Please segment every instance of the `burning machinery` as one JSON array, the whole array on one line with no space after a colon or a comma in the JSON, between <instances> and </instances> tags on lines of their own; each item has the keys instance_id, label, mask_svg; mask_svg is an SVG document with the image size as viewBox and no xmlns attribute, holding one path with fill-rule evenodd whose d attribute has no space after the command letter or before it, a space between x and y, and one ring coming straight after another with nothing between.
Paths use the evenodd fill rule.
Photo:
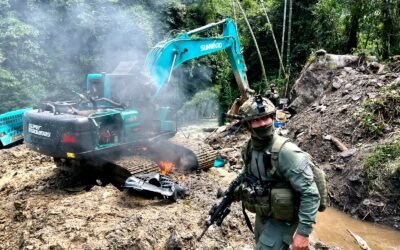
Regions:
<instances>
[{"instance_id":1,"label":"burning machinery","mask_svg":"<svg viewBox=\"0 0 400 250\"><path fill-rule=\"evenodd\" d=\"M88 74L86 83L88 95L79 94L79 100L63 102L48 102L41 109L28 111L24 116L24 130L25 142L28 147L39 152L53 157L58 166L68 167L81 166L80 162L88 159L102 158L128 148L141 146L146 147L153 147L153 152L164 150L163 157L158 157L157 162L166 160L171 162L180 170L194 170L213 166L209 158L215 159L216 153L210 154L211 150L196 150L186 144L168 142L166 147L164 142L176 134L176 123L171 107L163 106L156 100L163 86L169 81L172 71L184 62L223 50L227 53L241 95L230 110L230 114L235 114L239 107L253 92L249 87L245 73L246 69L235 24L229 18L224 20L195 29L159 43L151 49L147 56L145 65L146 71L136 70L132 71L136 66L123 61L112 74ZM200 34L216 26L223 26L222 35L215 37L201 37Z\"/></svg>"}]
</instances>

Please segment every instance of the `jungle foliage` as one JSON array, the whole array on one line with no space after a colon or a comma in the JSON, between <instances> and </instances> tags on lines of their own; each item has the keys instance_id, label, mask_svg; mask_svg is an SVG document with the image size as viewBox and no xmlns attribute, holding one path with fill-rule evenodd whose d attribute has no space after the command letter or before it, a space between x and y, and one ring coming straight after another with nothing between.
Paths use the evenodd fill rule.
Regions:
<instances>
[{"instance_id":1,"label":"jungle foliage","mask_svg":"<svg viewBox=\"0 0 400 250\"><path fill-rule=\"evenodd\" d=\"M263 92L268 83L275 82L283 92L287 81L292 82L311 52L324 47L329 53L361 53L372 54L383 60L400 53L400 2L396 0L306 0L300 1L284 0L167 0L159 1L97 0L0 0L0 113L31 105L37 105L44 100L51 100L73 98L72 90L83 92L86 73L96 72L111 72L118 62L125 60L143 62L147 51L156 43L183 30L190 30L226 17L234 18L238 27L248 70L248 77L252 87L258 92ZM214 85L223 111L239 95L226 56L221 52L188 63L178 72L181 82L190 82L194 84L177 85L185 94L182 103L188 100L195 94ZM245 12L256 38L267 73L267 80L261 73L261 65L255 45L252 39L241 9ZM282 55L285 71L291 73L289 78L279 72L279 60L272 36L272 28ZM207 74L200 74L201 67L210 69ZM267 11L271 24L267 22L265 11ZM218 34L217 30L210 30L209 34Z\"/></svg>"},{"instance_id":2,"label":"jungle foliage","mask_svg":"<svg viewBox=\"0 0 400 250\"><path fill-rule=\"evenodd\" d=\"M367 176L366 175L367 186L370 192L379 191L385 194L398 193L398 184L400 180L400 134L397 133L390 139L386 142L378 145L374 148L372 152L365 157L363 162L363 166Z\"/></svg>"},{"instance_id":3,"label":"jungle foliage","mask_svg":"<svg viewBox=\"0 0 400 250\"><path fill-rule=\"evenodd\" d=\"M354 114L353 116L358 122L358 126L366 133L374 137L380 137L384 135L386 131L390 131L395 126L400 125L400 82L394 80L393 82L380 88L378 96L374 98L370 98L366 99Z\"/></svg>"}]
</instances>

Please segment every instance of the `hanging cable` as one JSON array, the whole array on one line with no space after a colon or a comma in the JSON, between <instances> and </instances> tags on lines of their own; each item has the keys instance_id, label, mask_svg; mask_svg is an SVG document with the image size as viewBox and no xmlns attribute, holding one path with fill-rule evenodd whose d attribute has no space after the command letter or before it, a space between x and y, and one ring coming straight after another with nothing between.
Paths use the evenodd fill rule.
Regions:
<instances>
[{"instance_id":1,"label":"hanging cable","mask_svg":"<svg viewBox=\"0 0 400 250\"><path fill-rule=\"evenodd\" d=\"M247 18L246 14L239 1L240 0L236 0L236 2L238 5L243 15L250 32L252 37L257 51L261 66L263 76L265 83L267 83L266 70L265 72L264 64L262 58L261 53L258 46L257 41L254 34L249 22Z\"/></svg>"},{"instance_id":2,"label":"hanging cable","mask_svg":"<svg viewBox=\"0 0 400 250\"><path fill-rule=\"evenodd\" d=\"M287 49L286 64L287 72L285 92L285 98L287 98L288 87L290 78L290 55L291 35L292 17L292 1L294 0L289 0L289 15L288 26L288 30Z\"/></svg>"},{"instance_id":3,"label":"hanging cable","mask_svg":"<svg viewBox=\"0 0 400 250\"><path fill-rule=\"evenodd\" d=\"M231 1L231 5L232 13L233 17L236 28L237 30L237 22L236 17L235 4L235 0L233 0Z\"/></svg>"},{"instance_id":4,"label":"hanging cable","mask_svg":"<svg viewBox=\"0 0 400 250\"><path fill-rule=\"evenodd\" d=\"M276 39L274 33L272 26L272 23L271 23L266 9L264 4L263 0L260 0L262 7L267 19L267 21L271 31L274 43L278 56L280 64L280 68L284 69L283 70L284 75L286 74L285 71L282 58L280 53Z\"/></svg>"},{"instance_id":5,"label":"hanging cable","mask_svg":"<svg viewBox=\"0 0 400 250\"><path fill-rule=\"evenodd\" d=\"M282 33L281 50L281 54L283 57L284 49L285 34L286 22L286 16L287 4L287 0L284 0L284 7L283 22ZM280 76L280 74L282 69L280 67L279 74L279 78Z\"/></svg>"}]
</instances>

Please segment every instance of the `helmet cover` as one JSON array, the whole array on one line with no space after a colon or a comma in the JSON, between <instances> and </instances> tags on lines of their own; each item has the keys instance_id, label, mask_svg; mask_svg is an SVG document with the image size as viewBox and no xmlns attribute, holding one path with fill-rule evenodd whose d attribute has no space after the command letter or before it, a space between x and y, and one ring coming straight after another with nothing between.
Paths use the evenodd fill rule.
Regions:
<instances>
[{"instance_id":1,"label":"helmet cover","mask_svg":"<svg viewBox=\"0 0 400 250\"><path fill-rule=\"evenodd\" d=\"M255 96L253 97L255 98L250 98L242 104L242 105L239 109L239 115L243 117L242 121L247 121L267 116L274 114L276 111L276 109L273 103L268 99L259 95Z\"/></svg>"}]
</instances>

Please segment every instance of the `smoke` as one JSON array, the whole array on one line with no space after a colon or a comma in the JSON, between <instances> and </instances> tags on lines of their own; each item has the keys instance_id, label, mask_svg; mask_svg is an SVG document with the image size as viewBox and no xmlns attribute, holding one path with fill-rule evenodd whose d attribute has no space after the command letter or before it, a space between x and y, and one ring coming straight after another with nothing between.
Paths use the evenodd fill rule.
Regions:
<instances>
[{"instance_id":1,"label":"smoke","mask_svg":"<svg viewBox=\"0 0 400 250\"><path fill-rule=\"evenodd\" d=\"M141 84L146 89L146 98L152 90L151 79L144 72L144 62L147 54L151 47L163 39L163 35L160 31L160 24L165 22L156 18L161 16L155 12L165 7L169 1L155 1L124 4L124 1L110 1L96 0L60 2L56 1L24 1L18 0L12 2L12 8L18 12L20 17L25 23L39 32L37 39L38 51L36 58L36 70L40 73L27 77L24 89L26 95L30 97L32 102L78 99L72 90L82 93L86 91L86 74L91 73L112 72L121 61L135 61L135 68L130 72L133 76L130 83L118 88L117 93L113 93L117 100L123 103L129 103L134 99L143 99ZM155 101L157 105L164 105L172 107L175 112L197 92L204 90L212 85L211 78L212 72L207 65L199 67L199 63L194 60L175 70L172 75L171 81L163 86L158 97Z\"/></svg>"},{"instance_id":2,"label":"smoke","mask_svg":"<svg viewBox=\"0 0 400 250\"><path fill-rule=\"evenodd\" d=\"M25 90L33 100L62 101L79 98L74 92L86 92L86 74L91 73L105 73L109 76L112 101L131 107L122 114L109 112L105 115L91 116L95 120L97 136L83 137L77 136L77 153L95 151L97 146L106 149L110 145L138 141L143 142L158 135L160 130L165 132L165 137L173 134L174 130L173 116L195 93L203 90L212 85L212 71L206 66L199 67L198 61L194 60L174 71L170 82L164 84L155 100L154 95L157 89L152 80L145 72L144 65L146 56L152 46L161 40L161 34L154 33L160 22L149 7L157 4L146 5L140 1L136 4L120 6L112 3L119 1L87 0L85 1L16 1L13 7L24 15L24 21L39 32L38 41L40 53L37 63L44 66L41 77L32 78ZM198 164L195 153L183 147L169 145L165 144L154 144L152 150L158 153L158 160L168 160L175 163L180 170L196 170ZM194 99L194 104L183 113L187 120L209 117L216 112L216 94L208 93ZM108 162L102 164L99 158L93 160L100 165L99 171L93 175L105 178L114 177L108 180L118 187L131 174L122 168ZM43 125L43 131L52 130L58 137L69 131L72 126L57 126L58 122L50 122L38 119L38 123ZM60 113L69 112L86 116L96 111L88 110L69 109ZM90 121L84 118L78 129L87 130L92 129ZM116 68L120 62L133 62L125 63L124 70ZM163 106L170 106L173 112L167 113L169 109ZM55 143L59 141L53 138Z\"/></svg>"},{"instance_id":3,"label":"smoke","mask_svg":"<svg viewBox=\"0 0 400 250\"><path fill-rule=\"evenodd\" d=\"M152 19L152 13L145 4L132 4L123 6L115 4L111 1L92 0L90 1L72 1L60 3L56 1L12 1L12 8L17 11L20 19L30 27L38 31L39 35L36 40L26 42L34 42L38 54L33 62L36 66L33 70L38 72L39 77L31 77L25 89L33 99L37 99L37 95L42 95L43 99L54 97L59 99L65 96L71 97L74 95L63 90L67 88L82 91L85 87L85 76L89 73L111 72L117 66L120 61L136 61L143 62L147 52L153 43L153 39L160 39L153 34L153 27L158 21ZM32 91L35 89L47 89L47 94L42 91Z\"/></svg>"}]
</instances>

